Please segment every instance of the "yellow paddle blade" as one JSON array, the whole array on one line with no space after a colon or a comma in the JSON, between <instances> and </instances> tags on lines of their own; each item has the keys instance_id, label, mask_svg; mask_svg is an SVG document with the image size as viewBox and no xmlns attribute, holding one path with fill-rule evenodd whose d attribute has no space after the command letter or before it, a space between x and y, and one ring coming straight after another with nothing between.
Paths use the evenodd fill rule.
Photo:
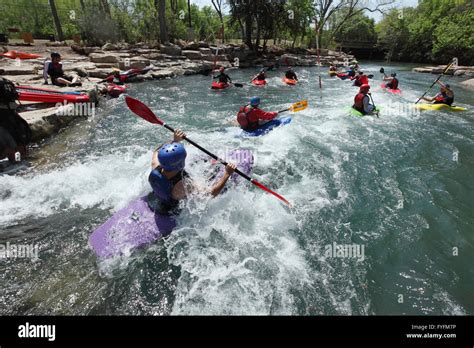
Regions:
<instances>
[{"instance_id":1,"label":"yellow paddle blade","mask_svg":"<svg viewBox=\"0 0 474 348\"><path fill-rule=\"evenodd\" d=\"M303 100L295 103L290 106L290 110L293 112L296 112L301 111L307 108L308 104L308 102L307 100Z\"/></svg>"}]
</instances>

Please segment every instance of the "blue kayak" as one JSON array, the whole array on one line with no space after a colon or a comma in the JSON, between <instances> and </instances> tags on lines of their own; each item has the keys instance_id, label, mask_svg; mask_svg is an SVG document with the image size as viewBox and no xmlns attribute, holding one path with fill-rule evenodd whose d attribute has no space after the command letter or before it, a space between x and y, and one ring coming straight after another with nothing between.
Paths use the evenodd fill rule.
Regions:
<instances>
[{"instance_id":1,"label":"blue kayak","mask_svg":"<svg viewBox=\"0 0 474 348\"><path fill-rule=\"evenodd\" d=\"M272 130L280 126L282 126L290 123L293 117L289 116L272 120L266 123L254 131L250 132L244 131L241 132L241 136L261 136L266 134Z\"/></svg>"}]
</instances>

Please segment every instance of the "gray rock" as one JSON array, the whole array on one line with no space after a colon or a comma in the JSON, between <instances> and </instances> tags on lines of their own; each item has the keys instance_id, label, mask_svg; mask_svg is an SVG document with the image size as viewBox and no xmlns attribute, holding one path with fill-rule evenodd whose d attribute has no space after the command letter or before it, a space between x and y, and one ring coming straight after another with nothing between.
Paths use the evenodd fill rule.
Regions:
<instances>
[{"instance_id":1,"label":"gray rock","mask_svg":"<svg viewBox=\"0 0 474 348\"><path fill-rule=\"evenodd\" d=\"M152 77L156 79L160 79L169 78L174 76L174 74L173 70L169 69L162 69L164 70L153 71L151 74Z\"/></svg>"},{"instance_id":2,"label":"gray rock","mask_svg":"<svg viewBox=\"0 0 474 348\"><path fill-rule=\"evenodd\" d=\"M180 47L176 45L160 45L160 52L166 55L173 56L180 56L182 51Z\"/></svg>"},{"instance_id":3,"label":"gray rock","mask_svg":"<svg viewBox=\"0 0 474 348\"><path fill-rule=\"evenodd\" d=\"M115 55L109 54L91 53L89 56L90 60L95 63L117 63L119 62L119 58Z\"/></svg>"},{"instance_id":4,"label":"gray rock","mask_svg":"<svg viewBox=\"0 0 474 348\"><path fill-rule=\"evenodd\" d=\"M137 69L142 69L150 65L150 60L143 57L132 57L134 58L125 59L121 59L119 63L119 68L122 70L126 70L134 68Z\"/></svg>"},{"instance_id":5,"label":"gray rock","mask_svg":"<svg viewBox=\"0 0 474 348\"><path fill-rule=\"evenodd\" d=\"M474 78L470 78L472 79L469 79L460 83L460 86L464 88L469 90L474 91Z\"/></svg>"},{"instance_id":6,"label":"gray rock","mask_svg":"<svg viewBox=\"0 0 474 348\"><path fill-rule=\"evenodd\" d=\"M95 70L91 70L88 72L90 77L99 78L103 79L104 78L105 78L111 74L111 70L109 69L97 69Z\"/></svg>"},{"instance_id":7,"label":"gray rock","mask_svg":"<svg viewBox=\"0 0 474 348\"><path fill-rule=\"evenodd\" d=\"M183 50L182 53L185 56L189 59L192 60L201 60L202 58L202 56L201 52L193 50Z\"/></svg>"},{"instance_id":8,"label":"gray rock","mask_svg":"<svg viewBox=\"0 0 474 348\"><path fill-rule=\"evenodd\" d=\"M106 51L117 50L118 48L117 46L111 43L107 43L103 45L101 49L104 51Z\"/></svg>"},{"instance_id":9,"label":"gray rock","mask_svg":"<svg viewBox=\"0 0 474 348\"><path fill-rule=\"evenodd\" d=\"M199 47L199 43L195 42L191 42L183 46L183 50L192 50L194 51L199 50L200 46Z\"/></svg>"},{"instance_id":10,"label":"gray rock","mask_svg":"<svg viewBox=\"0 0 474 348\"><path fill-rule=\"evenodd\" d=\"M212 53L210 48L199 48L200 53L203 55L211 55Z\"/></svg>"}]
</instances>

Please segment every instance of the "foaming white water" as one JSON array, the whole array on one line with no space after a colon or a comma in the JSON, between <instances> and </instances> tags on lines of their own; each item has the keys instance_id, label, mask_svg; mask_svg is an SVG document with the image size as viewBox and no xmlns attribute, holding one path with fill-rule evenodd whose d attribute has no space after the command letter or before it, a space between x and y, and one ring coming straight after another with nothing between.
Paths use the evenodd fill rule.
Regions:
<instances>
[{"instance_id":1,"label":"foaming white water","mask_svg":"<svg viewBox=\"0 0 474 348\"><path fill-rule=\"evenodd\" d=\"M207 202L197 218L194 210L192 214L183 214L182 228L176 231L168 241L168 251L171 262L182 267L172 314L249 314L292 313L294 309L289 291L292 287L308 280L307 268L303 249L298 245L295 233L296 222L293 215L271 197L258 192L249 192L247 188L233 190Z\"/></svg>"},{"instance_id":2,"label":"foaming white water","mask_svg":"<svg viewBox=\"0 0 474 348\"><path fill-rule=\"evenodd\" d=\"M123 206L131 199L137 196L142 191L146 181L146 172L151 155L147 153L137 157L125 154L86 158L83 162L79 163L44 174L37 174L31 177L0 176L0 190L6 197L2 199L0 207L0 225L7 225L14 224L30 216L43 217L62 210L66 210L74 207L89 208L98 205L111 208L115 210Z\"/></svg>"}]
</instances>

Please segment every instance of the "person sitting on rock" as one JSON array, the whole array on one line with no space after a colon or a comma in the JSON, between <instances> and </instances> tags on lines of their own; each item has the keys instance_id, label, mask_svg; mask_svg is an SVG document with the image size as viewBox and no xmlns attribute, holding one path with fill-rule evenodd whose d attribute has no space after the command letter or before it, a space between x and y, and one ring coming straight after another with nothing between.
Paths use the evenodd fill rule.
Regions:
<instances>
[{"instance_id":1,"label":"person sitting on rock","mask_svg":"<svg viewBox=\"0 0 474 348\"><path fill-rule=\"evenodd\" d=\"M423 97L422 99L427 100L425 101L433 102L433 104L445 104L450 106L453 104L454 100L454 93L449 84L444 84L440 81L438 80L437 82L440 86L440 92L435 96L431 98L432 97Z\"/></svg>"},{"instance_id":2,"label":"person sitting on rock","mask_svg":"<svg viewBox=\"0 0 474 348\"><path fill-rule=\"evenodd\" d=\"M78 75L74 76L65 75L62 66L60 53L54 52L51 55L51 61L46 61L44 68L43 75L45 84L48 84L48 74L51 79L52 84L58 86L70 86L68 87L81 86L82 84Z\"/></svg>"},{"instance_id":3,"label":"person sitting on rock","mask_svg":"<svg viewBox=\"0 0 474 348\"><path fill-rule=\"evenodd\" d=\"M297 75L296 74L292 68L291 65L286 72L285 75L285 76L287 79L294 80L298 81Z\"/></svg>"},{"instance_id":4,"label":"person sitting on rock","mask_svg":"<svg viewBox=\"0 0 474 348\"><path fill-rule=\"evenodd\" d=\"M260 98L257 96L255 96L250 99L249 105L241 107L237 115L237 121L241 128L246 131L253 131L257 129L262 125L278 116L278 112L265 112L259 108L260 102Z\"/></svg>"},{"instance_id":5,"label":"person sitting on rock","mask_svg":"<svg viewBox=\"0 0 474 348\"><path fill-rule=\"evenodd\" d=\"M18 114L17 109L18 106L16 102L19 97L14 84L9 80L0 77L0 159L7 157L11 163L22 161L20 160L27 156L27 145L30 143L32 135L31 130L27 122Z\"/></svg>"},{"instance_id":6,"label":"person sitting on rock","mask_svg":"<svg viewBox=\"0 0 474 348\"><path fill-rule=\"evenodd\" d=\"M224 84L232 83L230 76L225 73L225 69L224 67L220 67L219 70L219 74L215 76L213 76L213 79L218 79L220 83L226 83Z\"/></svg>"}]
</instances>

